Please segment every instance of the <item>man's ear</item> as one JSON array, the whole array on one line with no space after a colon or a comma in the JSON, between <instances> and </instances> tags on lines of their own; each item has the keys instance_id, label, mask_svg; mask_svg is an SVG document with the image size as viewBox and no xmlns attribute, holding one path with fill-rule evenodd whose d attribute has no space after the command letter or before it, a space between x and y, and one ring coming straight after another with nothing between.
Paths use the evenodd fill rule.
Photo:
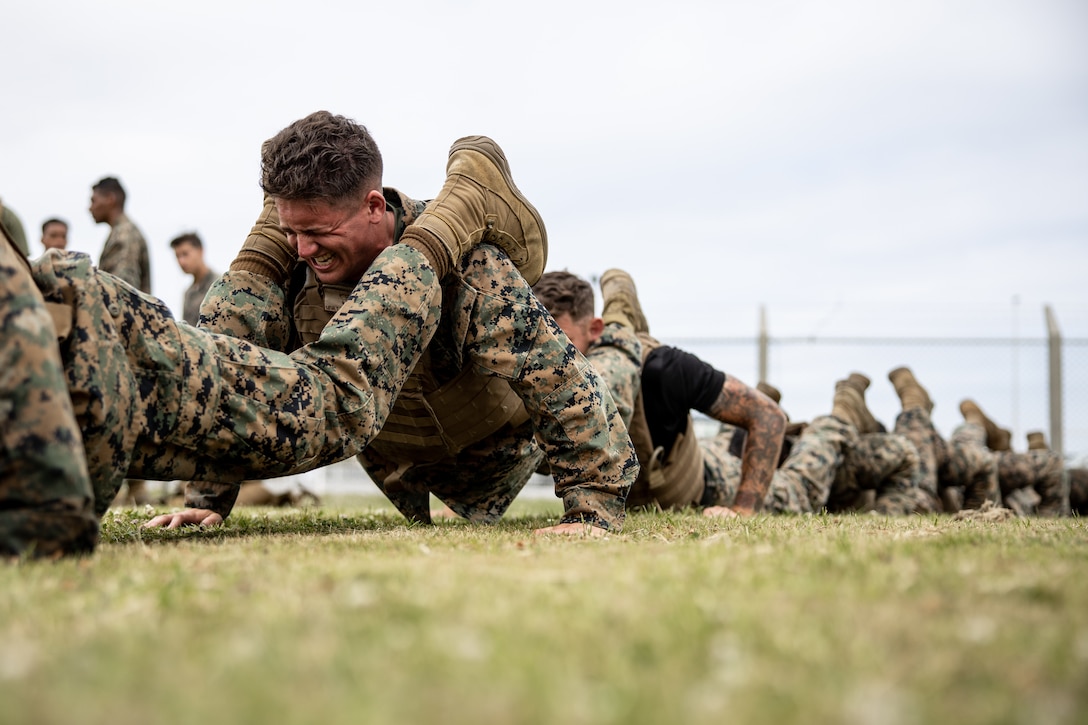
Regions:
<instances>
[{"instance_id":1,"label":"man's ear","mask_svg":"<svg viewBox=\"0 0 1088 725\"><path fill-rule=\"evenodd\" d=\"M386 212L387 204L383 194L381 190L371 190L365 196L364 201L367 207L367 214L372 222L380 221Z\"/></svg>"},{"instance_id":2,"label":"man's ear","mask_svg":"<svg viewBox=\"0 0 1088 725\"><path fill-rule=\"evenodd\" d=\"M589 328L590 344L595 343L602 335L604 328L604 323L602 318L598 317L594 317L589 324Z\"/></svg>"}]
</instances>

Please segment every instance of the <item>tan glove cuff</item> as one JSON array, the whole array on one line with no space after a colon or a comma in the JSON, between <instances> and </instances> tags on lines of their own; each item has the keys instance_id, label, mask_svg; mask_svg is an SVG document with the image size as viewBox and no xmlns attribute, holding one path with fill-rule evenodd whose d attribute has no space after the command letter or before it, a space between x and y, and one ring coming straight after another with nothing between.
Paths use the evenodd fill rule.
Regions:
<instances>
[{"instance_id":1,"label":"tan glove cuff","mask_svg":"<svg viewBox=\"0 0 1088 725\"><path fill-rule=\"evenodd\" d=\"M238 254L229 267L230 271L244 271L254 273L268 278L280 286L284 286L289 278L295 260L288 261L283 255L272 255L258 249L244 247Z\"/></svg>"},{"instance_id":2,"label":"tan glove cuff","mask_svg":"<svg viewBox=\"0 0 1088 725\"><path fill-rule=\"evenodd\" d=\"M262 210L236 258L230 265L230 269L236 271L246 271L265 276L282 286L286 283L297 260L297 250L288 242L285 234L279 224L278 214L273 198L266 193Z\"/></svg>"}]
</instances>

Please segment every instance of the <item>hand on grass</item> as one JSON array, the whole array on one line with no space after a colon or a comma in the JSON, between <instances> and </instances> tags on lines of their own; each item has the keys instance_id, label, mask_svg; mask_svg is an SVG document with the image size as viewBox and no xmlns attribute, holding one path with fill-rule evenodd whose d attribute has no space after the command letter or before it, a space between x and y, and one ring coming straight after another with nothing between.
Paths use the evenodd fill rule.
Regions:
<instances>
[{"instance_id":1,"label":"hand on grass","mask_svg":"<svg viewBox=\"0 0 1088 725\"><path fill-rule=\"evenodd\" d=\"M703 509L703 516L721 518L726 518L747 517L754 516L755 512L748 509L738 508L732 508L724 506L713 506Z\"/></svg>"},{"instance_id":2,"label":"hand on grass","mask_svg":"<svg viewBox=\"0 0 1088 725\"><path fill-rule=\"evenodd\" d=\"M181 512L161 515L154 518L145 523L142 528L159 528L176 529L183 525L216 526L223 524L223 517L213 511L202 509L187 509Z\"/></svg>"},{"instance_id":3,"label":"hand on grass","mask_svg":"<svg viewBox=\"0 0 1088 725\"><path fill-rule=\"evenodd\" d=\"M607 533L604 529L587 524L577 523L563 523L548 527L541 528L534 531L534 535L550 535L554 534L569 535L579 535L591 537L604 537Z\"/></svg>"}]
</instances>

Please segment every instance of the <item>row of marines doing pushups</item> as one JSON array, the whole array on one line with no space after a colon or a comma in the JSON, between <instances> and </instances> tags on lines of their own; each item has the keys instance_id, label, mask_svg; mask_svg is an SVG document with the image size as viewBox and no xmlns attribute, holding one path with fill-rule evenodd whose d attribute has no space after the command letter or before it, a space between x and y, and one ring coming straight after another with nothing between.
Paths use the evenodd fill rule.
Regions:
<instances>
[{"instance_id":1,"label":"row of marines doing pushups","mask_svg":"<svg viewBox=\"0 0 1088 725\"><path fill-rule=\"evenodd\" d=\"M433 200L418 201L382 184L382 156L367 129L351 120L321 110L291 124L261 146L263 209L236 258L204 299L199 327L177 321L161 301L98 269L82 254L54 250L31 262L6 238L0 248L0 439L0 552L9 556L53 557L93 551L101 518L125 478L187 481L185 510L154 517L146 526L217 525L230 514L241 481L303 472L354 456L406 519L431 522L430 495L445 503L445 514L485 523L499 519L535 471L550 472L564 509L561 520L536 532L598 536L621 527L628 507L699 508L709 517L852 510L894 514L1007 506L1022 514L1065 515L1081 502L1060 457L1034 437L1028 453L1011 453L1006 436L969 400L960 405L965 421L946 442L930 423L931 400L907 367L889 374L903 407L890 433L873 418L863 399L870 380L857 372L836 383L830 413L805 424L790 424L771 385L750 387L690 354L652 338L631 277L617 268L602 275L603 314L596 318L590 283L565 272L544 273L548 241L541 216L515 186L502 148L485 136L462 137L450 147L445 183ZM722 423L713 438L695 436L692 410Z\"/></svg>"}]
</instances>

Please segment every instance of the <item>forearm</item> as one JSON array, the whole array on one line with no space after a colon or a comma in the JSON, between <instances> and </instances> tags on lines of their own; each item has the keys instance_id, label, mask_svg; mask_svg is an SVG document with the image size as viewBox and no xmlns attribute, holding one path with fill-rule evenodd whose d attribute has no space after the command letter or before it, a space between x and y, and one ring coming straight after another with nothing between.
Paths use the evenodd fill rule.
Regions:
<instances>
[{"instance_id":1,"label":"forearm","mask_svg":"<svg viewBox=\"0 0 1088 725\"><path fill-rule=\"evenodd\" d=\"M730 376L723 386L722 391L708 413L717 420L742 427L748 432L742 460L742 474L734 504L735 509L755 512L760 510L769 489L780 456L787 420L781 409L770 400Z\"/></svg>"},{"instance_id":2,"label":"forearm","mask_svg":"<svg viewBox=\"0 0 1088 725\"><path fill-rule=\"evenodd\" d=\"M769 489L781 451L784 429L784 425L778 428L772 417L760 424L767 428L754 435L750 428L742 460L742 474L735 501L735 507L756 511L760 509Z\"/></svg>"},{"instance_id":3,"label":"forearm","mask_svg":"<svg viewBox=\"0 0 1088 725\"><path fill-rule=\"evenodd\" d=\"M506 373L529 413L555 482L556 493L564 502L563 523L585 522L606 529L619 528L624 520L626 497L638 474L638 463L626 428L603 380L585 358L563 342L542 317L530 315L527 324L516 326L523 331L510 349L529 351L521 360L517 354L492 355L493 371Z\"/></svg>"},{"instance_id":4,"label":"forearm","mask_svg":"<svg viewBox=\"0 0 1088 725\"><path fill-rule=\"evenodd\" d=\"M267 277L248 271L228 271L212 285L200 309L202 329L231 336L254 344L283 352L289 352L292 347L293 322L284 289Z\"/></svg>"},{"instance_id":5,"label":"forearm","mask_svg":"<svg viewBox=\"0 0 1088 725\"><path fill-rule=\"evenodd\" d=\"M556 483L556 495L564 500L563 522L585 521L605 529L622 525L627 494L637 475L639 467L627 431L601 377L567 339L510 260L485 244L468 256L462 266L462 285L445 288L456 297L443 306L464 317L451 321L453 329L464 329L464 359L484 372L507 380L522 400Z\"/></svg>"},{"instance_id":6,"label":"forearm","mask_svg":"<svg viewBox=\"0 0 1088 725\"><path fill-rule=\"evenodd\" d=\"M546 398L533 419L548 459L558 495L564 502L563 523L585 522L606 529L616 529L623 525L627 495L638 474L639 466L626 429L610 396L603 394L603 383L590 366L583 362L561 388Z\"/></svg>"}]
</instances>

